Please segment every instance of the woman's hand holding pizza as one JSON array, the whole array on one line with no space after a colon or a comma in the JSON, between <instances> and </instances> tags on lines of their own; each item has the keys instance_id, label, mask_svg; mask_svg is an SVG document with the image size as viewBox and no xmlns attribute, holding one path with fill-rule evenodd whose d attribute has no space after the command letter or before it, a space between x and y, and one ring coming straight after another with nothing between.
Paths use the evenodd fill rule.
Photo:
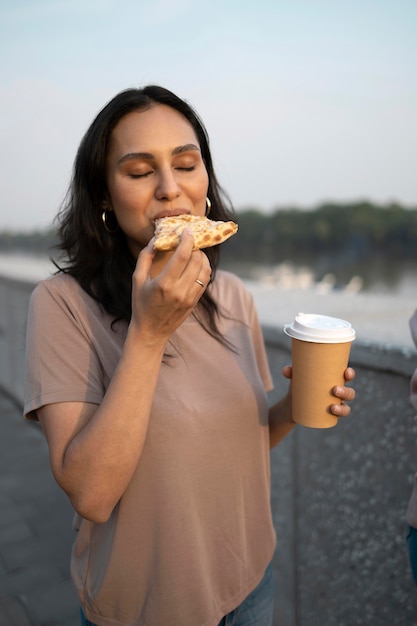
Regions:
<instances>
[{"instance_id":1,"label":"woman's hand holding pizza","mask_svg":"<svg viewBox=\"0 0 417 626\"><path fill-rule=\"evenodd\" d=\"M186 229L181 237L181 241L169 261L161 272L153 277L152 272L152 266L156 253L154 249L154 240L150 241L148 245L139 255L136 268L132 280L132 324L148 335L151 340L160 341L165 344L171 335L190 314L198 302L210 280L211 270L207 256L200 250L194 249L194 241L191 233Z\"/></svg>"}]
</instances>

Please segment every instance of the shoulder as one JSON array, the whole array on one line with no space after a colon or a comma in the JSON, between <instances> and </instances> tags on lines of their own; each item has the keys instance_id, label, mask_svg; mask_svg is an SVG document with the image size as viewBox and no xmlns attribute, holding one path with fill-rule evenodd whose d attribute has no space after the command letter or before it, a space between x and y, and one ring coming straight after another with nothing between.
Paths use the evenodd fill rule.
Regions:
<instances>
[{"instance_id":1,"label":"shoulder","mask_svg":"<svg viewBox=\"0 0 417 626\"><path fill-rule=\"evenodd\" d=\"M86 300L92 300L92 298L87 294L74 277L64 273L59 273L40 281L36 286L33 292L34 295L39 298L45 297L47 294L52 297L59 298L80 298Z\"/></svg>"},{"instance_id":2,"label":"shoulder","mask_svg":"<svg viewBox=\"0 0 417 626\"><path fill-rule=\"evenodd\" d=\"M31 297L31 307L38 310L43 308L52 306L68 310L75 310L86 307L91 308L97 308L98 304L84 291L74 277L68 274L63 273L59 273L39 282L33 291Z\"/></svg>"},{"instance_id":3,"label":"shoulder","mask_svg":"<svg viewBox=\"0 0 417 626\"><path fill-rule=\"evenodd\" d=\"M36 286L33 293L36 294L43 294L47 293L51 294L70 293L76 292L81 288L75 279L68 274L62 273L58 273L39 282Z\"/></svg>"}]
</instances>

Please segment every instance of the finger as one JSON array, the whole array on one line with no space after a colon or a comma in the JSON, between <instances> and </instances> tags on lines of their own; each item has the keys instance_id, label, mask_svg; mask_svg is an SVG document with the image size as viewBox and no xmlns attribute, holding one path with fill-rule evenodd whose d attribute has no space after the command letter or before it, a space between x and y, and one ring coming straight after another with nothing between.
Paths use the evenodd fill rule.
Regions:
<instances>
[{"instance_id":1,"label":"finger","mask_svg":"<svg viewBox=\"0 0 417 626\"><path fill-rule=\"evenodd\" d=\"M205 290L211 281L211 277L212 271L208 257L202 251L197 251L192 254L198 254L198 261L196 262L196 266L198 269L198 273L196 277L193 274L194 282Z\"/></svg>"},{"instance_id":2,"label":"finger","mask_svg":"<svg viewBox=\"0 0 417 626\"><path fill-rule=\"evenodd\" d=\"M205 290L207 286L205 283L198 278L193 281L203 290Z\"/></svg>"},{"instance_id":3,"label":"finger","mask_svg":"<svg viewBox=\"0 0 417 626\"><path fill-rule=\"evenodd\" d=\"M182 280L184 285L188 284L191 288L192 286L196 287L199 286L201 290L206 288L210 282L212 272L209 260L205 253L198 249L192 249L191 253L180 277Z\"/></svg>"},{"instance_id":4,"label":"finger","mask_svg":"<svg viewBox=\"0 0 417 626\"><path fill-rule=\"evenodd\" d=\"M351 401L355 399L356 393L354 389L350 387L342 386L335 386L332 390L333 395L339 398L344 401Z\"/></svg>"},{"instance_id":5,"label":"finger","mask_svg":"<svg viewBox=\"0 0 417 626\"><path fill-rule=\"evenodd\" d=\"M211 273L211 268L207 255L198 249L194 249L194 240L191 232L186 228L182 234L180 242L177 248L162 272L158 277L158 281L161 288L167 293L173 290L183 298L188 295L193 301L193 305L199 300L210 281Z\"/></svg>"},{"instance_id":6,"label":"finger","mask_svg":"<svg viewBox=\"0 0 417 626\"><path fill-rule=\"evenodd\" d=\"M194 246L194 237L192 232L190 228L185 228L182 232L180 238L180 244L183 239L186 240L187 240L191 239L193 243L193 248Z\"/></svg>"},{"instance_id":7,"label":"finger","mask_svg":"<svg viewBox=\"0 0 417 626\"><path fill-rule=\"evenodd\" d=\"M355 370L351 367L349 367L345 370L344 375L344 377L346 381L350 381L354 379L356 375L356 374Z\"/></svg>"},{"instance_id":8,"label":"finger","mask_svg":"<svg viewBox=\"0 0 417 626\"><path fill-rule=\"evenodd\" d=\"M285 378L290 379L292 378L292 366L290 365L285 365L282 370L282 374Z\"/></svg>"},{"instance_id":9,"label":"finger","mask_svg":"<svg viewBox=\"0 0 417 626\"><path fill-rule=\"evenodd\" d=\"M138 256L135 271L135 276L139 281L144 282L149 276L153 260L155 256L156 252L154 249L154 237L148 243L146 247L142 249Z\"/></svg>"},{"instance_id":10,"label":"finger","mask_svg":"<svg viewBox=\"0 0 417 626\"><path fill-rule=\"evenodd\" d=\"M185 246L187 247L191 246L192 249L196 249L198 248L194 248L194 237L190 229L189 228L185 228L181 234L179 243L177 249L181 246Z\"/></svg>"},{"instance_id":11,"label":"finger","mask_svg":"<svg viewBox=\"0 0 417 626\"><path fill-rule=\"evenodd\" d=\"M194 240L191 231L185 229L182 234L180 241L174 253L166 266L164 273L171 276L174 280L178 280L183 274L192 258L194 246Z\"/></svg>"},{"instance_id":12,"label":"finger","mask_svg":"<svg viewBox=\"0 0 417 626\"><path fill-rule=\"evenodd\" d=\"M339 417L345 417L349 415L351 411L351 410L350 406L343 403L339 404L334 404L330 406L330 412Z\"/></svg>"}]
</instances>

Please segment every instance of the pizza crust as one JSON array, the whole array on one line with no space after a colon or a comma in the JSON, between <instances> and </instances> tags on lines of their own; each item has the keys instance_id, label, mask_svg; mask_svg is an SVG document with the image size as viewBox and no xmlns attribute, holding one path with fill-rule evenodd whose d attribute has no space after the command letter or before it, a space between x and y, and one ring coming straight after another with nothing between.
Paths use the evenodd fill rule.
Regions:
<instances>
[{"instance_id":1,"label":"pizza crust","mask_svg":"<svg viewBox=\"0 0 417 626\"><path fill-rule=\"evenodd\" d=\"M181 235L184 229L187 228L193 233L195 249L207 248L221 243L236 233L238 229L238 225L232 221L213 221L206 217L186 214L176 216L171 216L160 218L155 221L155 232L154 249L161 251L167 251L176 249L180 241Z\"/></svg>"}]
</instances>

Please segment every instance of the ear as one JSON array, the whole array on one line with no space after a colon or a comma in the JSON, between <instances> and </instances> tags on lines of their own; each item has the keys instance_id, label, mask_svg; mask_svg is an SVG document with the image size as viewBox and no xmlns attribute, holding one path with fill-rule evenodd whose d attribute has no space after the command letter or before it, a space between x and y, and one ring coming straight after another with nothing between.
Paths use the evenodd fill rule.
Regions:
<instances>
[{"instance_id":1,"label":"ear","mask_svg":"<svg viewBox=\"0 0 417 626\"><path fill-rule=\"evenodd\" d=\"M102 209L106 211L113 211L112 204L111 206L111 201L107 193L106 193L101 204Z\"/></svg>"}]
</instances>

